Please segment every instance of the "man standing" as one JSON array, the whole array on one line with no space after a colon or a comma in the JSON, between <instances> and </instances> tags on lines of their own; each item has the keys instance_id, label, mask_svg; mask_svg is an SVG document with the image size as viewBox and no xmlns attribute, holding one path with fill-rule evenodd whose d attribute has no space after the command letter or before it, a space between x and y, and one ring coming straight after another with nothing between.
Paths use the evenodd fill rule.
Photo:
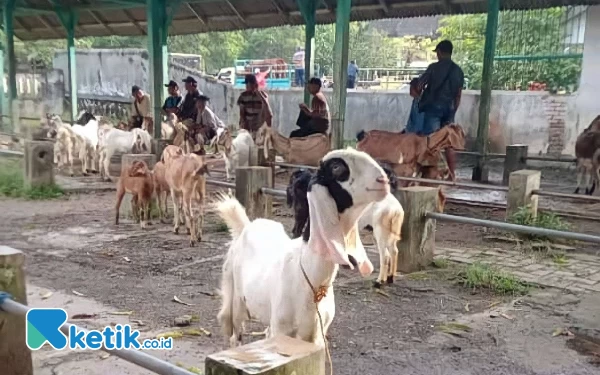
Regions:
<instances>
[{"instance_id":1,"label":"man standing","mask_svg":"<svg viewBox=\"0 0 600 375\"><path fill-rule=\"evenodd\" d=\"M348 66L347 73L348 73L347 88L352 89L356 88L355 87L358 76L359 68L354 60L351 60Z\"/></svg>"},{"instance_id":2,"label":"man standing","mask_svg":"<svg viewBox=\"0 0 600 375\"><path fill-rule=\"evenodd\" d=\"M310 79L307 89L313 97L310 109L303 102L299 105L301 112L297 125L301 128L291 132L290 138L303 137L318 133L327 134L329 129L330 117L329 108L325 96L321 91L322 83L319 78L314 77Z\"/></svg>"},{"instance_id":3,"label":"man standing","mask_svg":"<svg viewBox=\"0 0 600 375\"><path fill-rule=\"evenodd\" d=\"M175 81L171 80L168 84L164 85L168 88L169 97L166 98L162 109L163 114L166 115L173 113L177 115L179 112L179 106L182 100L182 97L180 93L178 85Z\"/></svg>"},{"instance_id":4,"label":"man standing","mask_svg":"<svg viewBox=\"0 0 600 375\"><path fill-rule=\"evenodd\" d=\"M305 50L301 47L297 47L294 55L293 56L293 61L295 68L295 83L297 87L303 87L305 83Z\"/></svg>"},{"instance_id":5,"label":"man standing","mask_svg":"<svg viewBox=\"0 0 600 375\"><path fill-rule=\"evenodd\" d=\"M272 123L272 112L268 100L268 95L263 91L259 89L256 76L252 74L245 75L246 92L241 93L237 101L237 104L240 108L240 128L248 130L252 135L253 139L255 139L258 129L266 122L267 126L271 127Z\"/></svg>"},{"instance_id":6,"label":"man standing","mask_svg":"<svg viewBox=\"0 0 600 375\"><path fill-rule=\"evenodd\" d=\"M188 76L187 78L182 81L185 83L185 88L187 92L179 110L179 120L183 122L183 121L191 119L192 121L196 119L196 98L202 94L197 88L197 82L192 76Z\"/></svg>"},{"instance_id":7,"label":"man standing","mask_svg":"<svg viewBox=\"0 0 600 375\"><path fill-rule=\"evenodd\" d=\"M449 40L442 40L436 47L434 51L437 54L438 62L430 64L424 74L419 78L419 88L423 93L419 102L419 110L424 113L423 124L423 135L427 136L448 124L454 122L454 117L461 101L462 89L464 82L464 75L462 70L457 64L452 61L453 45ZM446 157L452 178L454 179L456 163L456 155L453 149L446 149Z\"/></svg>"},{"instance_id":8,"label":"man standing","mask_svg":"<svg viewBox=\"0 0 600 375\"><path fill-rule=\"evenodd\" d=\"M132 88L132 96L133 96L131 116L129 127L130 129L137 128L142 128L152 134L152 126L153 122L152 115L152 106L150 96L141 90L140 86L134 85Z\"/></svg>"}]
</instances>

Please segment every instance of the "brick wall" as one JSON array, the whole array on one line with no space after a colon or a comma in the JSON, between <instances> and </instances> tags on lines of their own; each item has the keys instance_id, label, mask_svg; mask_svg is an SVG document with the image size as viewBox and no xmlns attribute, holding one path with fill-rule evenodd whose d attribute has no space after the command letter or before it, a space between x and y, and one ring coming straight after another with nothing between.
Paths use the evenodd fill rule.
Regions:
<instances>
[{"instance_id":1,"label":"brick wall","mask_svg":"<svg viewBox=\"0 0 600 375\"><path fill-rule=\"evenodd\" d=\"M549 95L543 98L545 112L549 125L548 145L547 154L558 156L562 154L565 146L565 123L567 108L567 96L561 96Z\"/></svg>"}]
</instances>

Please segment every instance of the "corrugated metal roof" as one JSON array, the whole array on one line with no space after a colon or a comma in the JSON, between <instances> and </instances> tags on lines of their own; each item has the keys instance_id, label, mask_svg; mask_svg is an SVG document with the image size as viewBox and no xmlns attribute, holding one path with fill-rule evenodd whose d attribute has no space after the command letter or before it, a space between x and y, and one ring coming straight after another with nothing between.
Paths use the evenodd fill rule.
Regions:
<instances>
[{"instance_id":1,"label":"corrugated metal roof","mask_svg":"<svg viewBox=\"0 0 600 375\"><path fill-rule=\"evenodd\" d=\"M22 40L33 40L66 38L66 32L54 11L54 3L79 10L80 17L76 30L76 37L119 35L123 36L146 35L146 13L144 0L16 0L15 19L15 35ZM211 31L227 31L251 28L265 28L286 25L300 25L304 23L295 0L189 0L181 2L175 14L169 31L170 35L201 33ZM403 18L449 14L483 13L487 12L487 0L353 0L351 17L352 21L360 21L393 18ZM600 0L501 0L502 10L517 9L531 9L573 5L599 5ZM321 0L321 5L317 11L317 23L335 23L335 8L338 0ZM0 0L1 5L7 0Z\"/></svg>"}]
</instances>

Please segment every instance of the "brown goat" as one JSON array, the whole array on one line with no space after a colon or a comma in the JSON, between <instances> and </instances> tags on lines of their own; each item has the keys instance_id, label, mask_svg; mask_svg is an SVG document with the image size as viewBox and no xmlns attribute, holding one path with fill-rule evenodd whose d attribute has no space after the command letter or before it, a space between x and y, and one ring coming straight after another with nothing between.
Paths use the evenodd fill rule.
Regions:
<instances>
[{"instance_id":1,"label":"brown goat","mask_svg":"<svg viewBox=\"0 0 600 375\"><path fill-rule=\"evenodd\" d=\"M367 132L360 132L357 137L358 141L356 149L367 153L374 158L388 162L394 166L394 171L400 176L407 176L412 177L420 172L426 177L436 177L440 174L438 170L438 164L440 160L440 151L449 147L459 151L465 148L465 133L461 126L456 124L449 124L436 132L426 137L421 136L411 133L404 134L378 130L374 130ZM399 164L406 166L400 167L395 166Z\"/></svg>"},{"instance_id":2,"label":"brown goat","mask_svg":"<svg viewBox=\"0 0 600 375\"><path fill-rule=\"evenodd\" d=\"M154 165L153 175L154 189L156 197L159 214L159 218L161 223L165 223L165 219L168 213L167 202L167 198L170 193L170 189L168 184L166 180L166 169L165 165L163 161L159 161Z\"/></svg>"},{"instance_id":3,"label":"brown goat","mask_svg":"<svg viewBox=\"0 0 600 375\"><path fill-rule=\"evenodd\" d=\"M180 215L180 206L176 203L181 202L190 239L190 247L202 239L202 229L204 222L204 203L206 196L206 179L205 175L208 174L208 168L204 161L203 157L195 154L188 154L173 158L167 166L165 176L170 189L174 207L174 233L179 233Z\"/></svg>"},{"instance_id":4,"label":"brown goat","mask_svg":"<svg viewBox=\"0 0 600 375\"><path fill-rule=\"evenodd\" d=\"M135 161L128 167L122 169L121 175L117 184L117 197L116 206L115 225L119 225L119 213L121 202L126 192L132 194L132 210L135 217L138 211L142 230L149 224L150 216L150 208L154 186L152 174L145 162L141 161Z\"/></svg>"},{"instance_id":5,"label":"brown goat","mask_svg":"<svg viewBox=\"0 0 600 375\"><path fill-rule=\"evenodd\" d=\"M585 194L592 195L596 187L600 182L600 155L600 115L577 137L575 148L575 154L577 161L577 186L574 193L576 194L579 192L582 181L585 177L586 181L585 186ZM590 187L590 178L592 182Z\"/></svg>"}]
</instances>

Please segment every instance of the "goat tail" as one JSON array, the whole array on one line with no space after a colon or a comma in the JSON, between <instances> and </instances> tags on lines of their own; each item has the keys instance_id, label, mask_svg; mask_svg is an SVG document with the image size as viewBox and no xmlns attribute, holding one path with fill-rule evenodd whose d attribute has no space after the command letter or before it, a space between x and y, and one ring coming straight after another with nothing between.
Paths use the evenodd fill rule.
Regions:
<instances>
[{"instance_id":1,"label":"goat tail","mask_svg":"<svg viewBox=\"0 0 600 375\"><path fill-rule=\"evenodd\" d=\"M216 207L219 214L229 228L232 236L233 240L237 239L242 233L245 226L249 224L250 221L244 208L236 198L224 195L222 195L218 200Z\"/></svg>"},{"instance_id":2,"label":"goat tail","mask_svg":"<svg viewBox=\"0 0 600 375\"><path fill-rule=\"evenodd\" d=\"M361 130L357 133L356 138L358 142L362 141L365 138L366 134L365 130Z\"/></svg>"}]
</instances>

